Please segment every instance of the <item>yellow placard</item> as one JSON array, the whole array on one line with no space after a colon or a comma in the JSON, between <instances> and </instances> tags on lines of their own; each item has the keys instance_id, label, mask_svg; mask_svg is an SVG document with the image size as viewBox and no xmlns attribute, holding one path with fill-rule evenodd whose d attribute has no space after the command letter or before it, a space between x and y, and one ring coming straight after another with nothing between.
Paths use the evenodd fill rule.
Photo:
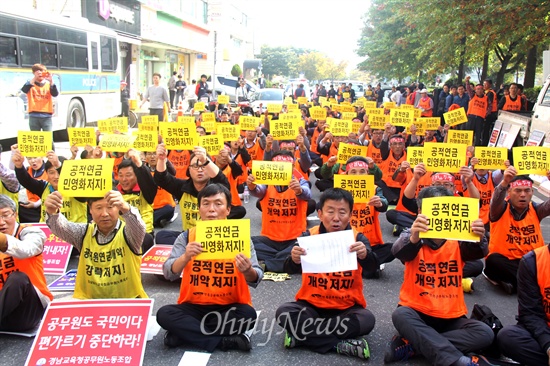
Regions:
<instances>
[{"instance_id":1,"label":"yellow placard","mask_svg":"<svg viewBox=\"0 0 550 366\"><path fill-rule=\"evenodd\" d=\"M332 108L333 103L332 103L329 101L322 101L324 102L320 103L322 105L320 106L324 108L327 107Z\"/></svg>"},{"instance_id":2,"label":"yellow placard","mask_svg":"<svg viewBox=\"0 0 550 366\"><path fill-rule=\"evenodd\" d=\"M52 150L53 146L53 136L51 131L23 131L19 130L18 133L17 145L23 157L45 157L48 151Z\"/></svg>"},{"instance_id":3,"label":"yellow placard","mask_svg":"<svg viewBox=\"0 0 550 366\"><path fill-rule=\"evenodd\" d=\"M365 110L370 109L376 109L377 107L377 102L375 101L365 101L363 102Z\"/></svg>"},{"instance_id":4,"label":"yellow placard","mask_svg":"<svg viewBox=\"0 0 550 366\"><path fill-rule=\"evenodd\" d=\"M138 131L146 131L159 133L158 132L158 116L146 116L149 117L156 117L157 119L156 121L146 121L148 122L142 120L142 122L138 124Z\"/></svg>"},{"instance_id":5,"label":"yellow placard","mask_svg":"<svg viewBox=\"0 0 550 366\"><path fill-rule=\"evenodd\" d=\"M203 102L196 102L193 107L194 111L198 112L206 110L205 109L205 103Z\"/></svg>"},{"instance_id":6,"label":"yellow placard","mask_svg":"<svg viewBox=\"0 0 550 366\"><path fill-rule=\"evenodd\" d=\"M394 108L390 110L390 123L394 126L404 126L404 127L408 126L414 122L414 110L411 110Z\"/></svg>"},{"instance_id":7,"label":"yellow placard","mask_svg":"<svg viewBox=\"0 0 550 366\"><path fill-rule=\"evenodd\" d=\"M340 143L338 149L337 162L341 164L346 164L347 160L354 156L358 156L367 157L367 147L365 146L354 145L345 143Z\"/></svg>"},{"instance_id":8,"label":"yellow placard","mask_svg":"<svg viewBox=\"0 0 550 366\"><path fill-rule=\"evenodd\" d=\"M330 127L330 133L334 136L348 136L351 131L352 133L352 121L348 120L344 120L333 118L327 118L327 123Z\"/></svg>"},{"instance_id":9,"label":"yellow placard","mask_svg":"<svg viewBox=\"0 0 550 366\"><path fill-rule=\"evenodd\" d=\"M238 220L209 220L205 221L201 220L197 221L196 232L196 241L202 244L203 252L195 257L196 260L221 260L234 259L236 255L241 253L250 258L251 254L250 235L250 219L240 219Z\"/></svg>"},{"instance_id":10,"label":"yellow placard","mask_svg":"<svg viewBox=\"0 0 550 366\"><path fill-rule=\"evenodd\" d=\"M255 179L254 183L259 184L274 185L287 186L290 182L292 178L293 164L289 162L280 162L266 161L252 160L252 170Z\"/></svg>"},{"instance_id":11,"label":"yellow placard","mask_svg":"<svg viewBox=\"0 0 550 366\"><path fill-rule=\"evenodd\" d=\"M239 126L241 131L247 131L249 130L254 131L260 124L260 118L258 117L246 116L240 116L239 119Z\"/></svg>"},{"instance_id":12,"label":"yellow placard","mask_svg":"<svg viewBox=\"0 0 550 366\"><path fill-rule=\"evenodd\" d=\"M472 233L471 226L472 222L479 218L479 199L463 197L444 196L446 197L436 197L426 198L422 200L422 213L428 217L428 226L429 228L427 232L420 232L419 238L446 239L476 242L480 241L480 237Z\"/></svg>"},{"instance_id":13,"label":"yellow placard","mask_svg":"<svg viewBox=\"0 0 550 366\"><path fill-rule=\"evenodd\" d=\"M353 120L355 117L356 119L357 113L355 112L343 112L342 115L342 119L347 120Z\"/></svg>"},{"instance_id":14,"label":"yellow placard","mask_svg":"<svg viewBox=\"0 0 550 366\"><path fill-rule=\"evenodd\" d=\"M329 98L329 101L332 103L337 103L337 100L334 98Z\"/></svg>"},{"instance_id":15,"label":"yellow placard","mask_svg":"<svg viewBox=\"0 0 550 366\"><path fill-rule=\"evenodd\" d=\"M325 108L321 107L314 107L310 108L310 116L315 120L326 120L327 112Z\"/></svg>"},{"instance_id":16,"label":"yellow placard","mask_svg":"<svg viewBox=\"0 0 550 366\"><path fill-rule=\"evenodd\" d=\"M179 123L191 123L195 124L196 122L196 120L194 116L178 116L177 121Z\"/></svg>"},{"instance_id":17,"label":"yellow placard","mask_svg":"<svg viewBox=\"0 0 550 366\"><path fill-rule=\"evenodd\" d=\"M418 119L412 124L407 126L405 130L407 134L410 134L411 132L411 126L413 126L413 124L416 128L416 134L419 136L424 136L426 131L425 124L419 119Z\"/></svg>"},{"instance_id":18,"label":"yellow placard","mask_svg":"<svg viewBox=\"0 0 550 366\"><path fill-rule=\"evenodd\" d=\"M291 97L285 97L284 100L283 104L287 105L287 106L291 104L293 104L293 98Z\"/></svg>"},{"instance_id":19,"label":"yellow placard","mask_svg":"<svg viewBox=\"0 0 550 366\"><path fill-rule=\"evenodd\" d=\"M354 199L354 203L368 203L371 197L375 196L374 175L358 175L336 174L334 177L334 188L339 188L343 189L352 193Z\"/></svg>"},{"instance_id":20,"label":"yellow placard","mask_svg":"<svg viewBox=\"0 0 550 366\"><path fill-rule=\"evenodd\" d=\"M272 120L270 123L270 133L273 137L274 140L295 140L299 133L299 128L301 121L294 119L288 120L284 120L278 119L280 120Z\"/></svg>"},{"instance_id":21,"label":"yellow placard","mask_svg":"<svg viewBox=\"0 0 550 366\"><path fill-rule=\"evenodd\" d=\"M508 158L508 149L504 147L486 147L476 146L474 155L478 160L478 164L475 165L475 169L506 169L504 163Z\"/></svg>"},{"instance_id":22,"label":"yellow placard","mask_svg":"<svg viewBox=\"0 0 550 366\"><path fill-rule=\"evenodd\" d=\"M343 93L342 94L344 99L346 99L350 98L350 94L349 92L345 92Z\"/></svg>"},{"instance_id":23,"label":"yellow placard","mask_svg":"<svg viewBox=\"0 0 550 366\"><path fill-rule=\"evenodd\" d=\"M424 147L418 146L411 146L407 147L407 160L412 168L413 167L414 167L420 163L423 163Z\"/></svg>"},{"instance_id":24,"label":"yellow placard","mask_svg":"<svg viewBox=\"0 0 550 366\"><path fill-rule=\"evenodd\" d=\"M130 149L133 148L133 144L136 138L136 136L121 134L105 134L102 138L99 145L103 151L110 152L126 152Z\"/></svg>"},{"instance_id":25,"label":"yellow placard","mask_svg":"<svg viewBox=\"0 0 550 366\"><path fill-rule=\"evenodd\" d=\"M445 122L451 126L455 126L464 123L468 121L465 111L463 107L447 112L443 114Z\"/></svg>"},{"instance_id":26,"label":"yellow placard","mask_svg":"<svg viewBox=\"0 0 550 366\"><path fill-rule=\"evenodd\" d=\"M195 146L198 146L198 140L195 123L187 123L159 122L160 135L162 136L167 149L172 150L193 150Z\"/></svg>"},{"instance_id":27,"label":"yellow placard","mask_svg":"<svg viewBox=\"0 0 550 366\"><path fill-rule=\"evenodd\" d=\"M94 127L76 128L69 127L67 128L69 140L69 146L76 146L83 147L87 145L96 146L96 135Z\"/></svg>"},{"instance_id":28,"label":"yellow placard","mask_svg":"<svg viewBox=\"0 0 550 366\"><path fill-rule=\"evenodd\" d=\"M205 136L199 136L198 138L199 142L199 146L205 147L206 152L212 156L218 155L220 150L224 148L224 141L223 136L219 135L209 135Z\"/></svg>"},{"instance_id":29,"label":"yellow placard","mask_svg":"<svg viewBox=\"0 0 550 366\"><path fill-rule=\"evenodd\" d=\"M414 106L409 104L402 104L398 107L401 109L412 109L410 110L414 109Z\"/></svg>"},{"instance_id":30,"label":"yellow placard","mask_svg":"<svg viewBox=\"0 0 550 366\"><path fill-rule=\"evenodd\" d=\"M390 120L390 116L388 115L370 115L372 116L368 116L368 123L372 130L373 129L380 129L384 130L385 128L386 122L387 124Z\"/></svg>"},{"instance_id":31,"label":"yellow placard","mask_svg":"<svg viewBox=\"0 0 550 366\"><path fill-rule=\"evenodd\" d=\"M322 106L323 103L328 101L327 98L327 97L320 96L318 99L319 104L321 104Z\"/></svg>"},{"instance_id":32,"label":"yellow placard","mask_svg":"<svg viewBox=\"0 0 550 366\"><path fill-rule=\"evenodd\" d=\"M533 174L546 176L549 169L550 171L549 163L547 159L550 154L550 147L534 146L525 146L523 147L513 147L512 149L514 166L518 175L522 175Z\"/></svg>"},{"instance_id":33,"label":"yellow placard","mask_svg":"<svg viewBox=\"0 0 550 366\"><path fill-rule=\"evenodd\" d=\"M437 172L458 173L461 167L466 166L466 155L467 145L457 145L446 143L424 143L424 162L428 171Z\"/></svg>"},{"instance_id":34,"label":"yellow placard","mask_svg":"<svg viewBox=\"0 0 550 366\"><path fill-rule=\"evenodd\" d=\"M297 111L299 106L298 104L288 104L287 106L287 110L290 111Z\"/></svg>"},{"instance_id":35,"label":"yellow placard","mask_svg":"<svg viewBox=\"0 0 550 366\"><path fill-rule=\"evenodd\" d=\"M339 107L340 107L339 110L340 108L339 112L343 113L348 112L355 112L355 107L354 107L350 105L346 105L342 103Z\"/></svg>"},{"instance_id":36,"label":"yellow placard","mask_svg":"<svg viewBox=\"0 0 550 366\"><path fill-rule=\"evenodd\" d=\"M307 97L298 97L297 99L297 103L300 104L307 104L308 102L308 101Z\"/></svg>"},{"instance_id":37,"label":"yellow placard","mask_svg":"<svg viewBox=\"0 0 550 366\"><path fill-rule=\"evenodd\" d=\"M99 130L103 133L113 133L116 131L123 133L128 132L128 117L118 117L116 118L112 118L104 120L98 120L97 122Z\"/></svg>"},{"instance_id":38,"label":"yellow placard","mask_svg":"<svg viewBox=\"0 0 550 366\"><path fill-rule=\"evenodd\" d=\"M448 132L447 139L447 143L452 144L463 144L467 146L472 146L473 144L473 131L465 130L449 130Z\"/></svg>"},{"instance_id":39,"label":"yellow placard","mask_svg":"<svg viewBox=\"0 0 550 366\"><path fill-rule=\"evenodd\" d=\"M358 134L359 132L359 130L362 124L362 122L352 122L352 130L351 132Z\"/></svg>"},{"instance_id":40,"label":"yellow placard","mask_svg":"<svg viewBox=\"0 0 550 366\"><path fill-rule=\"evenodd\" d=\"M158 133L154 131L134 131L133 134L137 138L134 140L133 147L135 149L144 152L152 152L156 151L156 148L158 144Z\"/></svg>"},{"instance_id":41,"label":"yellow placard","mask_svg":"<svg viewBox=\"0 0 550 366\"><path fill-rule=\"evenodd\" d=\"M216 126L216 134L222 137L223 141L236 141L239 139L240 135L240 129L238 125L234 125L227 123L217 123Z\"/></svg>"},{"instance_id":42,"label":"yellow placard","mask_svg":"<svg viewBox=\"0 0 550 366\"><path fill-rule=\"evenodd\" d=\"M207 112L201 114L201 121L204 122L216 122L216 118L214 113L212 112L205 113Z\"/></svg>"},{"instance_id":43,"label":"yellow placard","mask_svg":"<svg viewBox=\"0 0 550 366\"><path fill-rule=\"evenodd\" d=\"M425 123L425 129L434 131L438 130L438 129L440 125L440 118L438 117L423 117L419 118L416 118L416 119L415 123L419 121L423 123Z\"/></svg>"},{"instance_id":44,"label":"yellow placard","mask_svg":"<svg viewBox=\"0 0 550 366\"><path fill-rule=\"evenodd\" d=\"M370 109L366 109L365 112L369 117L375 115L384 115L384 109L380 108L368 108Z\"/></svg>"},{"instance_id":45,"label":"yellow placard","mask_svg":"<svg viewBox=\"0 0 550 366\"><path fill-rule=\"evenodd\" d=\"M207 133L210 133L216 130L216 121L201 121L200 126L204 128Z\"/></svg>"},{"instance_id":46,"label":"yellow placard","mask_svg":"<svg viewBox=\"0 0 550 366\"><path fill-rule=\"evenodd\" d=\"M218 104L229 104L229 96L227 95L218 95L217 100Z\"/></svg>"},{"instance_id":47,"label":"yellow placard","mask_svg":"<svg viewBox=\"0 0 550 366\"><path fill-rule=\"evenodd\" d=\"M274 103L268 103L267 105L268 113L280 113L282 109L282 104Z\"/></svg>"},{"instance_id":48,"label":"yellow placard","mask_svg":"<svg viewBox=\"0 0 550 366\"><path fill-rule=\"evenodd\" d=\"M141 123L144 124L151 124L158 125L159 120L157 115L147 115L141 117Z\"/></svg>"},{"instance_id":49,"label":"yellow placard","mask_svg":"<svg viewBox=\"0 0 550 366\"><path fill-rule=\"evenodd\" d=\"M58 190L64 197L104 197L107 192L113 189L112 179L112 175L114 163L114 159L110 158L102 159L89 159L65 160L59 177Z\"/></svg>"},{"instance_id":50,"label":"yellow placard","mask_svg":"<svg viewBox=\"0 0 550 366\"><path fill-rule=\"evenodd\" d=\"M396 103L394 102L385 102L384 104L384 108L387 109L393 109L397 108Z\"/></svg>"}]
</instances>

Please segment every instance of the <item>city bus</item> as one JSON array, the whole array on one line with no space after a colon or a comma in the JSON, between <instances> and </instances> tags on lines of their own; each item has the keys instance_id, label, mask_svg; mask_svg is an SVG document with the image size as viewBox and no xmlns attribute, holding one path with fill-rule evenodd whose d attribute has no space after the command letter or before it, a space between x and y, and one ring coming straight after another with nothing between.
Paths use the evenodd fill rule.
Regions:
<instances>
[{"instance_id":1,"label":"city bus","mask_svg":"<svg viewBox=\"0 0 550 366\"><path fill-rule=\"evenodd\" d=\"M5 149L15 142L19 130L29 130L27 107L27 96L20 90L26 82L33 78L31 66L38 62L46 66L59 90L59 96L54 99L54 114L52 120L55 141L67 139L67 127L85 127L88 122L109 118L120 114L121 109L120 96L120 67L117 36L115 32L105 27L89 23L87 19L80 17L62 17L37 12L33 10L25 11L25 16L2 10L0 14L0 143Z\"/></svg>"}]
</instances>

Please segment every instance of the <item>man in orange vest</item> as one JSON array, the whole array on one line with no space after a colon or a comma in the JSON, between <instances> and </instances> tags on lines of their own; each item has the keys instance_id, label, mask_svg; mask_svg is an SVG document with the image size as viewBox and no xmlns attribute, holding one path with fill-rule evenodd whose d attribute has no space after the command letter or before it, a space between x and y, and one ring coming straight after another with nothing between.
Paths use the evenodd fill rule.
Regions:
<instances>
[{"instance_id":1,"label":"man in orange vest","mask_svg":"<svg viewBox=\"0 0 550 366\"><path fill-rule=\"evenodd\" d=\"M153 223L154 227L163 227L167 224L173 222L178 217L178 213L175 213L175 202L171 194L160 187L157 187L157 192L152 204L154 212L153 217ZM153 177L156 169L157 159L156 151L145 153L145 162ZM167 172L175 177L177 173L175 168L169 160L167 162Z\"/></svg>"},{"instance_id":2,"label":"man in orange vest","mask_svg":"<svg viewBox=\"0 0 550 366\"><path fill-rule=\"evenodd\" d=\"M545 245L539 222L550 215L550 199L539 205L532 202L533 190L533 181L527 176L517 176L517 171L512 165L505 170L501 183L495 188L490 205L489 217L491 230L488 255L485 262L484 275L492 284L501 286L509 295L517 290L517 272L521 257L530 251ZM504 199L508 196L508 200Z\"/></svg>"},{"instance_id":3,"label":"man in orange vest","mask_svg":"<svg viewBox=\"0 0 550 366\"><path fill-rule=\"evenodd\" d=\"M490 138L491 133L493 129L495 121L497 120L498 112L498 100L496 92L493 89L493 83L491 79L486 79L483 83L483 88L488 100L490 112L486 119L483 132L483 141L482 146L487 146Z\"/></svg>"},{"instance_id":4,"label":"man in orange vest","mask_svg":"<svg viewBox=\"0 0 550 366\"><path fill-rule=\"evenodd\" d=\"M247 176L242 167L236 160L232 159L230 153L231 149L226 142L223 148L215 158L215 163L222 172L223 172L227 179L229 184L232 199L231 203L231 211L227 219L240 219L245 217L247 212L239 196L238 187L240 180L245 180ZM246 149L243 149L246 153L247 155Z\"/></svg>"},{"instance_id":5,"label":"man in orange vest","mask_svg":"<svg viewBox=\"0 0 550 366\"><path fill-rule=\"evenodd\" d=\"M487 95L485 93L481 84L476 85L475 92L472 92L469 81L470 77L468 75L466 79L467 90L470 96L467 113L468 122L467 129L474 131L474 146L482 146L483 140L483 132L485 129L486 119L491 111Z\"/></svg>"},{"instance_id":6,"label":"man in orange vest","mask_svg":"<svg viewBox=\"0 0 550 366\"><path fill-rule=\"evenodd\" d=\"M34 64L32 67L33 78L25 83L25 84L20 90L27 95L28 101L29 127L31 131L52 131L52 126L53 104L52 97L57 97L59 92L53 81L53 76L47 71L45 66L41 64Z\"/></svg>"},{"instance_id":7,"label":"man in orange vest","mask_svg":"<svg viewBox=\"0 0 550 366\"><path fill-rule=\"evenodd\" d=\"M505 95L504 97L500 99L498 106L499 110L509 111L513 112L524 111L527 109L525 104L522 98L519 94L518 84L512 82L509 87L509 95Z\"/></svg>"},{"instance_id":8,"label":"man in orange vest","mask_svg":"<svg viewBox=\"0 0 550 366\"><path fill-rule=\"evenodd\" d=\"M405 177L403 175L399 176L400 168L402 162L406 161L407 157L405 150L405 139L399 134L395 134L391 135L392 127L391 123L387 123L382 141L380 147L382 162L379 166L383 173L382 181L377 184L382 188L384 195L388 200L389 204L396 204L400 194L400 190Z\"/></svg>"},{"instance_id":9,"label":"man in orange vest","mask_svg":"<svg viewBox=\"0 0 550 366\"><path fill-rule=\"evenodd\" d=\"M47 287L47 283L44 275L42 254L46 237L42 230L36 227L19 225L17 221L16 203L3 193L0 197L0 330L4 331L19 332L27 331L36 327L40 322L47 306L53 298Z\"/></svg>"},{"instance_id":10,"label":"man in orange vest","mask_svg":"<svg viewBox=\"0 0 550 366\"><path fill-rule=\"evenodd\" d=\"M354 232L355 242L350 244L349 251L357 253L357 269L330 273L302 273L301 259L308 254L305 249L297 245L293 246L284 266L285 272L302 274L302 285L295 297L296 301L282 304L276 311L276 318L280 326L286 329L284 345L288 348L303 346L319 353L336 352L344 355L366 359L370 357L369 345L363 336L371 332L375 324L375 318L371 311L366 308L366 301L363 293L362 270L371 272L377 268L368 240L363 234ZM349 224L353 205L353 196L347 191L337 188L331 188L324 191L320 198L318 214L321 224L304 232L301 236L306 236L338 232L352 229Z\"/></svg>"},{"instance_id":11,"label":"man in orange vest","mask_svg":"<svg viewBox=\"0 0 550 366\"><path fill-rule=\"evenodd\" d=\"M514 325L509 325L500 330L497 337L501 352L506 356L523 365L548 365L550 360L550 309L548 300L550 289L550 245L545 245L526 254L520 261L518 272L518 285L517 289L518 295L518 323Z\"/></svg>"},{"instance_id":12,"label":"man in orange vest","mask_svg":"<svg viewBox=\"0 0 550 366\"><path fill-rule=\"evenodd\" d=\"M164 276L171 281L177 281L182 275L178 304L162 306L157 313L157 321L165 329L164 344L169 347L177 347L188 343L212 353L217 347L223 350L236 349L248 351L252 348L249 337L245 332L253 328L257 315L252 305L250 292L248 286L257 287L263 276L263 272L258 263L252 242L250 259L241 253L236 255L234 259L218 260L200 260L195 257L203 251L201 243L196 241L196 229L192 228L181 233L176 240L169 257L163 265ZM230 212L231 192L222 184L210 184L198 193L199 212L202 221L225 220Z\"/></svg>"},{"instance_id":13,"label":"man in orange vest","mask_svg":"<svg viewBox=\"0 0 550 366\"><path fill-rule=\"evenodd\" d=\"M392 313L392 321L399 334L393 338L386 352L384 360L387 363L406 360L416 354L421 354L433 365L492 365L482 356L467 356L465 355L489 346L493 342L494 334L491 328L483 322L465 317L468 313L461 284L461 273L466 260L481 259L487 254L487 240L484 234L485 230L482 221L478 219L471 222L471 232L479 237L479 242L470 242L441 239L420 239L419 233L429 231L428 218L421 213L421 203L423 198L453 196L446 187L426 187L418 195L419 214L410 230L403 233L393 245L392 253L405 264L404 280L400 292L399 307Z\"/></svg>"}]
</instances>

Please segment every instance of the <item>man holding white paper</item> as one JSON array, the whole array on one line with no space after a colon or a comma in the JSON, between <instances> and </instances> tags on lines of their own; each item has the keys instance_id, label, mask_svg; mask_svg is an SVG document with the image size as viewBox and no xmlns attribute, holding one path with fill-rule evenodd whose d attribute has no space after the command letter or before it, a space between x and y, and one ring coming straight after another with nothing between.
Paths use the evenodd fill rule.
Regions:
<instances>
[{"instance_id":1,"label":"man holding white paper","mask_svg":"<svg viewBox=\"0 0 550 366\"><path fill-rule=\"evenodd\" d=\"M285 344L286 349L301 346L307 347L318 353L336 352L340 354L366 359L370 357L369 345L363 336L370 333L374 327L375 321L374 315L366 308L366 301L363 293L362 270L371 271L377 267L378 262L374 260L368 239L361 233L352 232L349 223L353 206L353 197L350 192L337 188L331 188L324 191L320 198L318 214L321 224L303 233L302 237L317 236L315 242L321 246L318 250L306 239L304 244L309 250L305 250L299 237L299 245L293 247L290 255L285 262L284 271L290 273L302 273L302 286L296 295L296 301L283 304L277 309L276 315L279 325L286 329ZM329 273L306 273L306 268L312 268L311 264L320 256L319 250L324 250L329 244L341 247L333 252L330 262L324 266L330 270L339 270ZM355 261L350 261L346 254L356 257ZM331 236L338 233L337 238Z\"/></svg>"}]
</instances>

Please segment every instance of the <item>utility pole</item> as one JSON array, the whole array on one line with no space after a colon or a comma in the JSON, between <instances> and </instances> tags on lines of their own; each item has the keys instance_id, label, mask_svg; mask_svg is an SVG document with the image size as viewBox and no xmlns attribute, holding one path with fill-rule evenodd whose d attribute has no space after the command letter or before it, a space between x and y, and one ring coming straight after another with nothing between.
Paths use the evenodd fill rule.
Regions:
<instances>
[{"instance_id":1,"label":"utility pole","mask_svg":"<svg viewBox=\"0 0 550 366\"><path fill-rule=\"evenodd\" d=\"M214 54L213 65L212 84L212 98L216 97L215 96L216 78L215 76L216 74L217 52L217 31L214 31Z\"/></svg>"}]
</instances>

